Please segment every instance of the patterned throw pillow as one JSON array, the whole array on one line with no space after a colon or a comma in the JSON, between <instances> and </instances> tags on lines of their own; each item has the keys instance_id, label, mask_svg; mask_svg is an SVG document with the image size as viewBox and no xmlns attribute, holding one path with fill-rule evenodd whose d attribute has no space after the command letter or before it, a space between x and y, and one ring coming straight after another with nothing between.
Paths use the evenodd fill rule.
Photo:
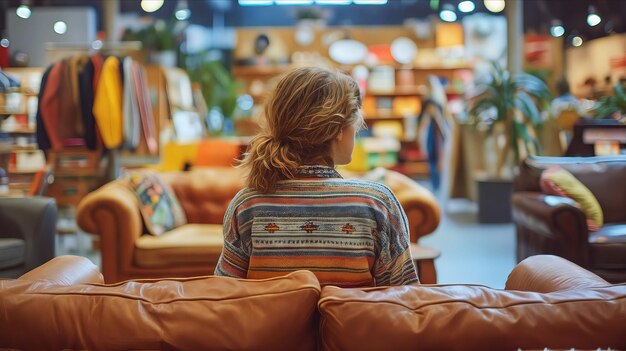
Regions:
<instances>
[{"instance_id":1,"label":"patterned throw pillow","mask_svg":"<svg viewBox=\"0 0 626 351\"><path fill-rule=\"evenodd\" d=\"M596 198L591 191L572 174L568 171L560 167L555 167L549 168L542 172L540 181L540 185L544 193L551 195L556 195L570 198L576 201L587 217L587 223L589 231L598 231L603 224L603 214L602 209Z\"/></svg>"},{"instance_id":2,"label":"patterned throw pillow","mask_svg":"<svg viewBox=\"0 0 626 351\"><path fill-rule=\"evenodd\" d=\"M140 212L143 218L148 233L155 235L159 235L170 230L187 223L185 214L174 192L166 183L162 182L154 172L146 171L127 172L121 177L127 181L130 188L136 195L140 203Z\"/></svg>"}]
</instances>

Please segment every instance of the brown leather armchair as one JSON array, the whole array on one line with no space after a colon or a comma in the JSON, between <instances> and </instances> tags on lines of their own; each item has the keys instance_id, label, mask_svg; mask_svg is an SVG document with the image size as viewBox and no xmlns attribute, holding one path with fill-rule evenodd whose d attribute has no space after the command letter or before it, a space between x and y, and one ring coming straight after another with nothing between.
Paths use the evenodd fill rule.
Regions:
<instances>
[{"instance_id":1,"label":"brown leather armchair","mask_svg":"<svg viewBox=\"0 0 626 351\"><path fill-rule=\"evenodd\" d=\"M102 270L107 283L139 278L185 277L212 274L222 249L223 241L221 226L224 214L232 198L244 185L242 170L231 168L207 168L194 169L188 172L176 172L160 173L159 177L171 186L182 206L188 220L187 224L159 236L143 235L145 231L139 209L139 203L134 193L120 180L113 181L86 196L79 205L77 211L77 223L85 231L99 236L102 259ZM389 186L396 195L408 218L411 242L416 244L420 237L433 232L439 224L440 210L435 198L430 192L409 178L397 172L386 170L379 180ZM436 277L433 266L425 281L434 284ZM427 274L429 269L422 269Z\"/></svg>"},{"instance_id":2,"label":"brown leather armchair","mask_svg":"<svg viewBox=\"0 0 626 351\"><path fill-rule=\"evenodd\" d=\"M551 254L563 257L592 271L610 282L626 282L626 156L606 156L604 157L532 157L522 162L514 181L514 189L512 200L513 218L517 233L517 257L518 261L535 254ZM586 223L586 217L582 210L575 206L575 202L568 198L544 195L541 191L539 183L541 172L551 165L558 165L568 170L594 194L602 209L604 217L604 225L598 232L589 232Z\"/></svg>"}]
</instances>

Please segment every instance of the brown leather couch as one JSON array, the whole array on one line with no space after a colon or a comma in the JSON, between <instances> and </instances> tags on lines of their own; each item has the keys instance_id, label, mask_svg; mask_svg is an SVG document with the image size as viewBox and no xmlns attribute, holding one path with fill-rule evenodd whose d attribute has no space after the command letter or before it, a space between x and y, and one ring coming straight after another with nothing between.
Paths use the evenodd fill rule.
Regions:
<instances>
[{"instance_id":1,"label":"brown leather couch","mask_svg":"<svg viewBox=\"0 0 626 351\"><path fill-rule=\"evenodd\" d=\"M223 241L221 229L224 214L232 198L244 185L244 177L240 170L232 168L200 168L185 172L159 173L159 177L171 186L183 208L189 223L157 237L146 235L139 209L138 199L123 181L115 180L87 195L80 203L77 210L77 223L85 231L99 236L103 272L106 283L110 283L137 278L155 278L196 276L212 274L222 249ZM407 214L412 242L416 244L419 238L434 231L440 222L440 210L435 198L430 192L409 178L397 172L387 170L380 174L379 180L388 185L396 195Z\"/></svg>"},{"instance_id":2,"label":"brown leather couch","mask_svg":"<svg viewBox=\"0 0 626 351\"><path fill-rule=\"evenodd\" d=\"M534 256L517 265L508 277L505 291L477 285L421 285L359 289L321 288L314 275L307 271L298 271L282 277L260 280L247 280L213 276L190 278L130 281L106 286L96 267L83 257L61 256L15 280L0 280L0 348L30 350L86 349L93 350L316 350L442 350L584 349L626 349L626 285L611 285L594 274L557 256Z\"/></svg>"},{"instance_id":3,"label":"brown leather couch","mask_svg":"<svg viewBox=\"0 0 626 351\"><path fill-rule=\"evenodd\" d=\"M626 156L608 156L604 157L532 157L522 162L514 181L514 189L512 200L513 218L517 233L517 257L518 261L532 255L541 254L551 254L563 257L592 271L610 282L626 282ZM598 232L588 232L585 215L571 199L557 196L546 196L541 191L539 183L541 172L551 165L558 165L568 170L587 187L596 197L602 209L604 218L604 225Z\"/></svg>"}]
</instances>

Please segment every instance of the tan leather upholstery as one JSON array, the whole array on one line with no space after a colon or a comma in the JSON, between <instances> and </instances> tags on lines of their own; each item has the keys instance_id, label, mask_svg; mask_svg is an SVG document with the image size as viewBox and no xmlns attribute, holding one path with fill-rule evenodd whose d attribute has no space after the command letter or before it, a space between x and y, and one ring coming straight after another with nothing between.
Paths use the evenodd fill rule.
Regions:
<instances>
[{"instance_id":1,"label":"tan leather upholstery","mask_svg":"<svg viewBox=\"0 0 626 351\"><path fill-rule=\"evenodd\" d=\"M187 224L158 236L145 235L141 236L136 242L135 259L136 266L154 268L166 268L169 266L195 264L215 267L217 263L217 259L221 253L223 245L222 224Z\"/></svg>"},{"instance_id":2,"label":"tan leather upholstery","mask_svg":"<svg viewBox=\"0 0 626 351\"><path fill-rule=\"evenodd\" d=\"M34 350L80 349L101 350L155 349L200 350L314 350L318 346L326 350L434 350L598 349L626 349L624 329L626 322L626 285L612 285L589 272L561 258L553 256L533 256L519 264L509 276L507 286L518 290L499 290L477 285L437 285L358 289L324 288L320 297L320 287L313 273L300 271L282 277L262 280L247 280L218 277L130 281L111 285L94 283L83 272L93 272L93 264L78 257L57 258L17 280L0 280L0 348Z\"/></svg>"},{"instance_id":3,"label":"tan leather upholstery","mask_svg":"<svg viewBox=\"0 0 626 351\"><path fill-rule=\"evenodd\" d=\"M532 286L543 286L554 293L498 290L476 285L447 285L413 286L363 289L342 289L324 286L318 306L321 314L320 333L323 349L330 350L356 349L361 350L478 350L494 349L505 350L550 348L557 349L581 348L585 349L610 348L620 349L626 347L624 323L626 319L626 285L594 284L596 287L587 287L589 281L602 281L599 277L591 279L587 270L579 280L582 269L557 257L549 259L530 257L525 264L523 271L516 274L508 285L524 289L523 281L535 282ZM556 278L553 288L549 288L551 281L536 282L544 278ZM550 274L544 275L545 263L551 263ZM572 284L560 285L569 280Z\"/></svg>"},{"instance_id":4,"label":"tan leather upholstery","mask_svg":"<svg viewBox=\"0 0 626 351\"><path fill-rule=\"evenodd\" d=\"M144 232L137 198L121 181L114 181L85 196L79 205L77 212L77 220L80 227L87 232L100 235L103 272L106 282L111 283L136 278L181 277L213 274L224 241L202 235L202 226L183 226L157 237L141 237ZM160 173L158 177L172 186L190 224L222 224L224 214L232 198L244 185L244 175L241 170L232 168L200 168L187 172ZM435 230L440 220L440 210L435 198L430 192L409 178L397 172L386 170L383 181L396 195L407 215L412 243Z\"/></svg>"},{"instance_id":5,"label":"tan leather upholstery","mask_svg":"<svg viewBox=\"0 0 626 351\"><path fill-rule=\"evenodd\" d=\"M80 227L87 232L99 235L104 279L109 283L135 278L178 277L207 275L212 274L221 252L222 240L217 243L209 238L197 240L185 240L189 245L172 244L176 247L162 245L158 248L153 244L151 249L147 249L141 236L145 231L139 211L139 202L134 193L121 181L116 180L87 195L80 203L77 210L77 221ZM232 198L244 185L243 175L240 170L232 168L203 168L185 172L160 173L159 177L171 186L185 212L189 224L222 224L224 214ZM192 226L186 228L180 227L175 230L189 232L196 230L202 232L202 226ZM167 241L170 233L166 233L156 239Z\"/></svg>"},{"instance_id":6,"label":"tan leather upholstery","mask_svg":"<svg viewBox=\"0 0 626 351\"><path fill-rule=\"evenodd\" d=\"M19 279L32 281L39 280L47 280L50 284L70 286L68 285L95 283L103 283L104 279L97 266L93 264L90 260L84 257L67 255L56 257L44 264L21 276Z\"/></svg>"},{"instance_id":7,"label":"tan leather upholstery","mask_svg":"<svg viewBox=\"0 0 626 351\"><path fill-rule=\"evenodd\" d=\"M255 281L218 277L203 277L180 279L132 281L107 286L99 284L80 284L65 286L56 284L55 274L67 276L69 271L81 268L86 262L66 262L65 269L45 269L50 274L49 281L10 280L0 281L0 308L3 312L0 316L0 348L40 350L83 349L96 350L208 350L315 350L317 333L316 303L319 299L320 287L314 275L307 271L298 271L283 277Z\"/></svg>"}]
</instances>

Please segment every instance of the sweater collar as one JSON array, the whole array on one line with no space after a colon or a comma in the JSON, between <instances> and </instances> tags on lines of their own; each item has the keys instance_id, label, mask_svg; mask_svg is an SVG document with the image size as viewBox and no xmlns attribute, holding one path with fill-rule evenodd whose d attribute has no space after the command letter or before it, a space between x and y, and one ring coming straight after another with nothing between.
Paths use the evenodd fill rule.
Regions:
<instances>
[{"instance_id":1,"label":"sweater collar","mask_svg":"<svg viewBox=\"0 0 626 351\"><path fill-rule=\"evenodd\" d=\"M296 170L295 177L298 178L342 178L340 174L332 167L320 165L304 165L306 166L301 166Z\"/></svg>"}]
</instances>

